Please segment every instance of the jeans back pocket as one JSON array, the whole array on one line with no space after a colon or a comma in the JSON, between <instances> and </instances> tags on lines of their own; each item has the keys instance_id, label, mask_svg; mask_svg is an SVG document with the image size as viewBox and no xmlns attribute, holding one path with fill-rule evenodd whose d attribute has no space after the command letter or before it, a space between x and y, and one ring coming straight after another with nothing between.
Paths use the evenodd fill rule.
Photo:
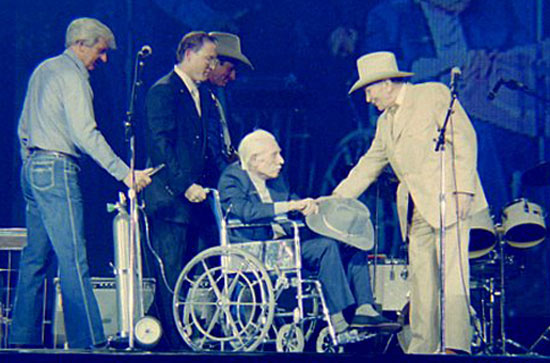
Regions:
<instances>
[{"instance_id":1,"label":"jeans back pocket","mask_svg":"<svg viewBox=\"0 0 550 363\"><path fill-rule=\"evenodd\" d=\"M54 176L54 161L47 161L34 161L29 165L30 169L30 182L33 188L40 190L47 190L51 188L55 185Z\"/></svg>"}]
</instances>

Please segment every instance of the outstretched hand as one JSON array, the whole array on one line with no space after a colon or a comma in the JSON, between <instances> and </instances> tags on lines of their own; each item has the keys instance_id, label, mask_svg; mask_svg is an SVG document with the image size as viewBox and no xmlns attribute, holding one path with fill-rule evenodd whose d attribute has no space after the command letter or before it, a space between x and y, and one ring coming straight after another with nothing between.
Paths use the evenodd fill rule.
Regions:
<instances>
[{"instance_id":1,"label":"outstretched hand","mask_svg":"<svg viewBox=\"0 0 550 363\"><path fill-rule=\"evenodd\" d=\"M293 201L291 205L291 210L295 210L300 212L301 213L305 216L311 215L312 214L316 214L318 211L318 206L317 201L311 198L307 198L301 200Z\"/></svg>"},{"instance_id":2,"label":"outstretched hand","mask_svg":"<svg viewBox=\"0 0 550 363\"><path fill-rule=\"evenodd\" d=\"M315 200L317 203L317 204L330 199L339 198L343 198L340 195L336 194L331 194L333 195L322 196L315 199Z\"/></svg>"}]
</instances>

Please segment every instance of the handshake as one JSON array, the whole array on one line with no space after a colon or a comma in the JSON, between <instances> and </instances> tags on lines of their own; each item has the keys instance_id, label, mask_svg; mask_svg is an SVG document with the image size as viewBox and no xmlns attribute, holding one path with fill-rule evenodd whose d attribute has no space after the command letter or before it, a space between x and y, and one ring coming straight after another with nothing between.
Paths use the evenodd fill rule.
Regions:
<instances>
[{"instance_id":1,"label":"handshake","mask_svg":"<svg viewBox=\"0 0 550 363\"><path fill-rule=\"evenodd\" d=\"M315 199L311 198L307 198L299 200L293 200L289 201L289 211L297 211L301 213L305 216L313 215L319 213L319 203L325 200L333 198L337 198L340 196L334 195L324 196Z\"/></svg>"}]
</instances>

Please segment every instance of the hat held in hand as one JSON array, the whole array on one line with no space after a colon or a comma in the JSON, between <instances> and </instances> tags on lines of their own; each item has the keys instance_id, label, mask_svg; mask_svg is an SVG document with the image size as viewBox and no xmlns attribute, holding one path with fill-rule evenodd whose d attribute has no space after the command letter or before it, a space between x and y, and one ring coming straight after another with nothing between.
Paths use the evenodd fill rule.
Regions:
<instances>
[{"instance_id":1,"label":"hat held in hand","mask_svg":"<svg viewBox=\"0 0 550 363\"><path fill-rule=\"evenodd\" d=\"M362 250L371 250L374 244L374 231L372 223L370 219L370 213L367 207L362 203L355 199L341 198L329 198L319 202L319 210L317 214L308 215L306 218L306 223L311 230L321 235L335 239Z\"/></svg>"}]
</instances>

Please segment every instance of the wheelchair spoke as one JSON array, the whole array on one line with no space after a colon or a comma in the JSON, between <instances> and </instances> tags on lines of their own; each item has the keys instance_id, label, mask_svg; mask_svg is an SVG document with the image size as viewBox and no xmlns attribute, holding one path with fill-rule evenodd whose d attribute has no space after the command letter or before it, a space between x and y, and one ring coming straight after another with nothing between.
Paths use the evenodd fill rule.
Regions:
<instances>
[{"instance_id":1,"label":"wheelchair spoke","mask_svg":"<svg viewBox=\"0 0 550 363\"><path fill-rule=\"evenodd\" d=\"M225 281L224 281L226 296L232 296L234 290L239 280L239 274L236 274L236 275L231 282L230 286L228 288L227 286L227 282L228 274L224 273L223 272L224 278Z\"/></svg>"},{"instance_id":2,"label":"wheelchair spoke","mask_svg":"<svg viewBox=\"0 0 550 363\"><path fill-rule=\"evenodd\" d=\"M209 281L218 300L221 300L223 296L217 285L215 280L211 273L211 271L206 264L204 260L201 261L201 262L205 270L204 272L208 278Z\"/></svg>"},{"instance_id":3,"label":"wheelchair spoke","mask_svg":"<svg viewBox=\"0 0 550 363\"><path fill-rule=\"evenodd\" d=\"M193 286L196 282L189 277L189 275L185 275L184 280L185 283L186 281L189 285Z\"/></svg>"},{"instance_id":4,"label":"wheelchair spoke","mask_svg":"<svg viewBox=\"0 0 550 363\"><path fill-rule=\"evenodd\" d=\"M212 329L213 329L216 324L217 324L219 319L220 313L222 310L220 306L217 306L214 315L213 315L209 324L205 332L204 331L205 337L206 338L207 336L211 336Z\"/></svg>"},{"instance_id":5,"label":"wheelchair spoke","mask_svg":"<svg viewBox=\"0 0 550 363\"><path fill-rule=\"evenodd\" d=\"M230 328L231 328L232 334L236 336L241 340L239 330L238 332L237 325L231 314L231 312L229 308L229 305L224 305L226 306L222 306L222 311L223 311L225 315Z\"/></svg>"}]
</instances>

